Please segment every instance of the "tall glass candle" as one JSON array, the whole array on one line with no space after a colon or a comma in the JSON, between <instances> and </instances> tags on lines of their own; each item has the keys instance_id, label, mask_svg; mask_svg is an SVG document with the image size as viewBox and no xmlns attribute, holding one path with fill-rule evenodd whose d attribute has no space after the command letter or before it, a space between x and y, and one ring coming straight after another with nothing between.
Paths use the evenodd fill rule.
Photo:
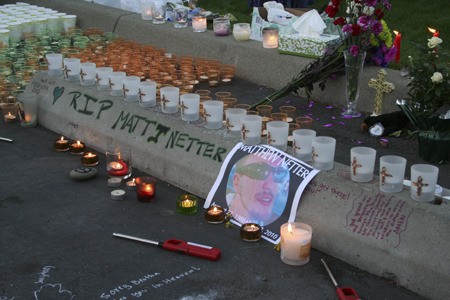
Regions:
<instances>
[{"instance_id":1,"label":"tall glass candle","mask_svg":"<svg viewBox=\"0 0 450 300\"><path fill-rule=\"evenodd\" d=\"M263 36L263 47L266 48L278 48L278 30L277 28L265 27L267 28L263 28L262 32Z\"/></svg>"},{"instance_id":2,"label":"tall glass candle","mask_svg":"<svg viewBox=\"0 0 450 300\"><path fill-rule=\"evenodd\" d=\"M205 16L194 16L192 19L192 27L194 32L205 32L207 28L207 21Z\"/></svg>"}]
</instances>

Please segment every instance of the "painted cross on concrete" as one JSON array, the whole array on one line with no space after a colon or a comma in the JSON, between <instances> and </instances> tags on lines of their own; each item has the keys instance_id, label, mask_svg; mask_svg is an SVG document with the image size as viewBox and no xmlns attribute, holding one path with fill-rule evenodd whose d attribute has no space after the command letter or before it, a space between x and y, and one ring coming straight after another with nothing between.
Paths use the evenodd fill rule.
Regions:
<instances>
[{"instance_id":1,"label":"painted cross on concrete","mask_svg":"<svg viewBox=\"0 0 450 300\"><path fill-rule=\"evenodd\" d=\"M384 93L388 93L392 92L395 88L394 84L390 82L385 81L385 76L386 78L387 72L383 69L381 69L377 74L377 78L375 79L370 79L368 85L370 88L374 88L376 92L375 96L375 100L374 109L373 115L380 115L382 112L382 105Z\"/></svg>"}]
</instances>

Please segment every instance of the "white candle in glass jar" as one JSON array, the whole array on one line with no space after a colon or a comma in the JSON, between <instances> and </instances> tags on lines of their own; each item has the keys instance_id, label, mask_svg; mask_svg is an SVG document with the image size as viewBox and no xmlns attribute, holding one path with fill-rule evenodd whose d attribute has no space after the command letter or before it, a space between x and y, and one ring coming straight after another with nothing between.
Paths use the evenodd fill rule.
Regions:
<instances>
[{"instance_id":1,"label":"white candle in glass jar","mask_svg":"<svg viewBox=\"0 0 450 300\"><path fill-rule=\"evenodd\" d=\"M290 265L302 265L307 263L310 259L310 253L312 233L312 228L308 225L304 223L294 222L292 223L286 223L281 226L281 253L280 257L283 262Z\"/></svg>"}]
</instances>

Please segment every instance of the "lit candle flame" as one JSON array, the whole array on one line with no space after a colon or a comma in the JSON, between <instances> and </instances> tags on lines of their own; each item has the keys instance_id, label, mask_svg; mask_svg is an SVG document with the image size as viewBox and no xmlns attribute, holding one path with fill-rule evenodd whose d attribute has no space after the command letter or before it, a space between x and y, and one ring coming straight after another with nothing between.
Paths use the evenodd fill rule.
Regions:
<instances>
[{"instance_id":1,"label":"lit candle flame","mask_svg":"<svg viewBox=\"0 0 450 300\"><path fill-rule=\"evenodd\" d=\"M80 141L77 141L77 145L80 146L81 146L81 145Z\"/></svg>"},{"instance_id":2,"label":"lit candle flame","mask_svg":"<svg viewBox=\"0 0 450 300\"><path fill-rule=\"evenodd\" d=\"M93 153L89 152L90 153L87 153L86 157L90 157L88 158L93 157L95 156Z\"/></svg>"},{"instance_id":3,"label":"lit candle flame","mask_svg":"<svg viewBox=\"0 0 450 300\"><path fill-rule=\"evenodd\" d=\"M288 232L291 234L293 234L293 228L291 224L292 223L288 223Z\"/></svg>"},{"instance_id":4,"label":"lit candle flame","mask_svg":"<svg viewBox=\"0 0 450 300\"><path fill-rule=\"evenodd\" d=\"M152 185L148 184L146 185L145 186L145 191L150 192L154 191L153 190L153 189Z\"/></svg>"},{"instance_id":5,"label":"lit candle flame","mask_svg":"<svg viewBox=\"0 0 450 300\"><path fill-rule=\"evenodd\" d=\"M61 139L59 140L64 141L64 136L61 136Z\"/></svg>"},{"instance_id":6,"label":"lit candle flame","mask_svg":"<svg viewBox=\"0 0 450 300\"><path fill-rule=\"evenodd\" d=\"M428 30L434 35L432 36L438 37L439 35L439 31L438 31L435 29L428 27Z\"/></svg>"},{"instance_id":7,"label":"lit candle flame","mask_svg":"<svg viewBox=\"0 0 450 300\"><path fill-rule=\"evenodd\" d=\"M396 36L400 33L398 31L394 30L393 31Z\"/></svg>"},{"instance_id":8,"label":"lit candle flame","mask_svg":"<svg viewBox=\"0 0 450 300\"><path fill-rule=\"evenodd\" d=\"M217 207L214 207L213 210L213 212L217 212L218 211Z\"/></svg>"}]
</instances>

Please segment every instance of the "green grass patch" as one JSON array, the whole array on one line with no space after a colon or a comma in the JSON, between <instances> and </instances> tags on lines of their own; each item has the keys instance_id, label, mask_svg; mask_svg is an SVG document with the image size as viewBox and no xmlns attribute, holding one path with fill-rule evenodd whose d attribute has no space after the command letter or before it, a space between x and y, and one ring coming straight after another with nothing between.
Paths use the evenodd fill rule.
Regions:
<instances>
[{"instance_id":1,"label":"green grass patch","mask_svg":"<svg viewBox=\"0 0 450 300\"><path fill-rule=\"evenodd\" d=\"M442 47L448 52L450 48L450 41L446 41L447 36L447 32L450 28L450 19L447 15L448 0L419 1L403 0L390 0L393 6L391 11L386 14L385 18L390 29L399 31L402 35L401 56L400 66L392 65L393 68L398 68L407 64L408 56L413 56L417 53L412 43L426 45L428 39L432 36L427 27L435 28L440 31L440 38L443 39ZM233 14L239 22L251 23L251 13L252 9L248 7L247 0L199 0L198 6L210 11L219 13L222 15L229 13ZM317 9L320 13L330 0L316 0L311 7Z\"/></svg>"}]
</instances>

